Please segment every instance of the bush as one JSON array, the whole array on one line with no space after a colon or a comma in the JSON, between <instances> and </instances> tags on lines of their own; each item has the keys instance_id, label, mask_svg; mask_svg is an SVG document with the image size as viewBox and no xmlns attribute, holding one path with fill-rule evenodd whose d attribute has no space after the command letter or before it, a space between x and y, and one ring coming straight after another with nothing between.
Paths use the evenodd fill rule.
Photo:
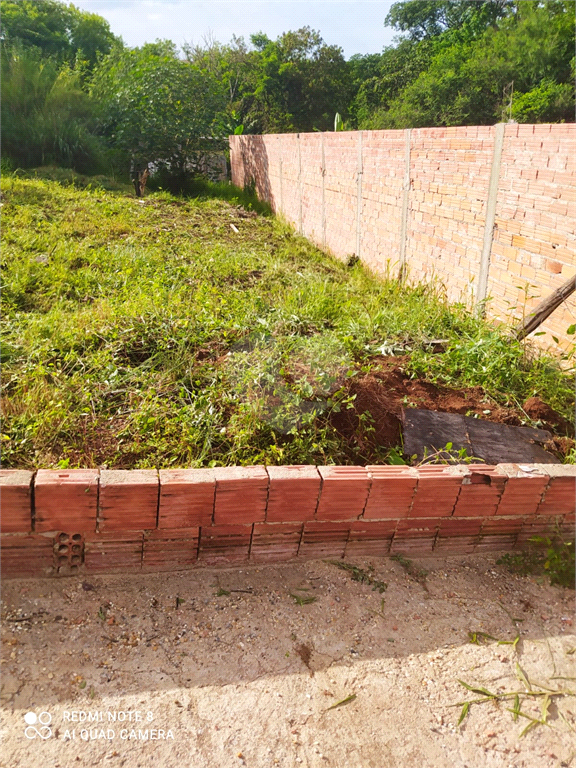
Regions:
<instances>
[{"instance_id":1,"label":"bush","mask_svg":"<svg viewBox=\"0 0 576 768\"><path fill-rule=\"evenodd\" d=\"M89 96L82 89L80 83L80 73L67 67L60 68L55 60L43 57L38 49L26 48L16 45L7 47L2 53L2 145L4 155L16 165L25 168L43 165L56 164L73 168L82 173L97 173L104 170L104 152L100 139L93 133L94 117L93 105Z\"/></svg>"}]
</instances>

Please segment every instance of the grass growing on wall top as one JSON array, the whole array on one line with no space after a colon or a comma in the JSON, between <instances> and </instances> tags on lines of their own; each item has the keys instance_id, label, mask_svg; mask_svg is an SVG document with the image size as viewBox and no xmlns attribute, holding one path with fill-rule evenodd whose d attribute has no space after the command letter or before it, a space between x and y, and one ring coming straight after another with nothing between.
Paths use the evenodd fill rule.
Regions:
<instances>
[{"instance_id":1,"label":"grass growing on wall top","mask_svg":"<svg viewBox=\"0 0 576 768\"><path fill-rule=\"evenodd\" d=\"M272 217L256 215L233 199L186 199L158 191L139 201L125 191L58 183L54 180L7 175L3 180L3 348L4 466L33 467L68 466L151 467L310 463L363 463L387 458L353 449L330 424L331 412L353 406L345 385L383 347L410 344L413 369L458 382L481 385L500 402L510 398L520 401L535 393L568 416L572 394L569 378L544 357L528 362L522 347L468 314L463 307L447 305L431 287L402 288L394 281L379 281L358 265L348 267L328 257ZM452 340L442 366L423 351L421 342L435 337Z\"/></svg>"}]
</instances>

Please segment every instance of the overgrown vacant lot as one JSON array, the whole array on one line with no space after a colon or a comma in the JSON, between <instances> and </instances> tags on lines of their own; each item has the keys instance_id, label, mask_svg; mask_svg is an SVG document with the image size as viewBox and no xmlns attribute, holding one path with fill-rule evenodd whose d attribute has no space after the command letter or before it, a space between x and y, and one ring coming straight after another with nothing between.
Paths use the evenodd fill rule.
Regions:
<instances>
[{"instance_id":1,"label":"overgrown vacant lot","mask_svg":"<svg viewBox=\"0 0 576 768\"><path fill-rule=\"evenodd\" d=\"M446 304L440 287L400 287L396 281L376 279L358 265L348 267L328 257L277 220L242 207L237 200L176 198L160 191L138 201L127 192L63 185L46 179L9 176L3 181L4 365L4 465L24 467L57 466L159 467L267 463L359 463L400 460L399 408L408 405L454 410L510 423L532 423L522 404L535 395L569 420L573 399L571 381L551 360L535 356L501 331L474 319L463 307ZM544 412L536 418L566 435L567 421ZM436 354L429 340L449 339L446 351Z\"/></svg>"}]
</instances>

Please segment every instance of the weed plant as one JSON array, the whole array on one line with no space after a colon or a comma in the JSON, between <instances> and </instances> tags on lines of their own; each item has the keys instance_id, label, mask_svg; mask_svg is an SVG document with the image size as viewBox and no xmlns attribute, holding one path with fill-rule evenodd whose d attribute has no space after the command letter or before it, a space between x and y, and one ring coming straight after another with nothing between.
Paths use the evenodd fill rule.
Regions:
<instances>
[{"instance_id":1,"label":"weed plant","mask_svg":"<svg viewBox=\"0 0 576 768\"><path fill-rule=\"evenodd\" d=\"M350 378L370 369L371 360L384 343L413 348L411 370L423 376L437 376L456 384L479 384L498 400L521 400L535 393L568 416L572 394L569 379L552 362L539 358L528 360L522 348L459 306L449 306L433 286L402 287L393 279L376 279L359 264L349 267L327 256L274 217L257 215L253 202L226 184L227 201L208 194L186 199L159 190L140 200L100 179L89 181L69 175L59 181L7 173L3 179L3 454L5 467L44 467L105 466L118 468L310 463L350 464L385 460L385 456L354 451L332 425L331 413L355 406L346 386ZM427 339L450 339L448 354L430 357L424 351Z\"/></svg>"},{"instance_id":2,"label":"weed plant","mask_svg":"<svg viewBox=\"0 0 576 768\"><path fill-rule=\"evenodd\" d=\"M524 575L533 574L541 576L547 575L552 585L556 584L574 589L576 576L575 563L575 547L573 539L567 540L557 531L553 536L535 536L530 539L530 546L525 551L517 553L507 553L498 558L497 563L505 566L513 573Z\"/></svg>"}]
</instances>

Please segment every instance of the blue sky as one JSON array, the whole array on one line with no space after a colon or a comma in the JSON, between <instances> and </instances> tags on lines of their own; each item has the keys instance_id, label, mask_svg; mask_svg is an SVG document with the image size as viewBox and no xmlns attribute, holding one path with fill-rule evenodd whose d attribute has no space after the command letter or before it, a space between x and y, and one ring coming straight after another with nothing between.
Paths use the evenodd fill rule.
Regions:
<instances>
[{"instance_id":1,"label":"blue sky","mask_svg":"<svg viewBox=\"0 0 576 768\"><path fill-rule=\"evenodd\" d=\"M222 43L228 42L233 35L242 36L248 41L251 34L261 31L274 39L283 32L308 26L320 32L326 43L341 46L347 59L355 53L378 53L386 45L390 45L395 34L394 30L384 27L384 20L393 1L369 0L73 0L74 5L81 9L96 13L107 19L114 33L121 36L128 46L138 46L159 38L170 39L180 46L185 42L200 44L207 35Z\"/></svg>"}]
</instances>

